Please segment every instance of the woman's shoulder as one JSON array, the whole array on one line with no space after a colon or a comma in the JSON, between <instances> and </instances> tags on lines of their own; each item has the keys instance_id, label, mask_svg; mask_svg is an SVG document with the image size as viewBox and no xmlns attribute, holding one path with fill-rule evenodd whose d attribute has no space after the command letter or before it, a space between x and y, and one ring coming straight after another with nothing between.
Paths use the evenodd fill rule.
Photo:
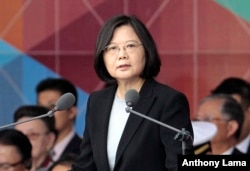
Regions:
<instances>
[{"instance_id":1,"label":"woman's shoulder","mask_svg":"<svg viewBox=\"0 0 250 171\"><path fill-rule=\"evenodd\" d=\"M105 96L113 94L115 92L116 88L113 84L112 86L107 87L97 90L94 91L89 94L89 96Z\"/></svg>"},{"instance_id":2,"label":"woman's shoulder","mask_svg":"<svg viewBox=\"0 0 250 171\"><path fill-rule=\"evenodd\" d=\"M179 90L167 84L160 82L156 80L149 80L150 83L149 84L155 85L153 86L154 88L154 92L156 92L162 94L170 94L168 93L175 94L182 94L184 93Z\"/></svg>"}]
</instances>

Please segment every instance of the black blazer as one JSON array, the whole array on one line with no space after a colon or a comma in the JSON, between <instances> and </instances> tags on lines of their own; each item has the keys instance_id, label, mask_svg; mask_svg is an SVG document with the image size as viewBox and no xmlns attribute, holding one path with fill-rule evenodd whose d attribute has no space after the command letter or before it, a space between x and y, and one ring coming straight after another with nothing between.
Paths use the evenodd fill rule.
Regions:
<instances>
[{"instance_id":1,"label":"black blazer","mask_svg":"<svg viewBox=\"0 0 250 171\"><path fill-rule=\"evenodd\" d=\"M177 135L177 132L164 127L133 114L130 114L123 133L117 150L114 171L156 171L177 170L177 155L182 153L182 142L173 138ZM87 105L86 120L86 125L81 146L81 153L75 164L72 165L72 171L110 171L107 154L107 138L109 118L117 86L112 86L110 87L90 94ZM133 109L134 110L179 129L185 128L191 135L193 138L193 132L190 117L189 105L185 95L174 89L153 80L147 80L142 87L140 93L140 99ZM190 138L186 144L189 147L185 154L195 154L192 146L193 142Z\"/></svg>"},{"instance_id":2,"label":"black blazer","mask_svg":"<svg viewBox=\"0 0 250 171\"><path fill-rule=\"evenodd\" d=\"M74 154L79 155L80 153L80 145L82 141L82 138L75 133L75 135L73 137L70 141L65 148L63 152L59 158L60 159L64 156L70 153L70 154Z\"/></svg>"}]
</instances>

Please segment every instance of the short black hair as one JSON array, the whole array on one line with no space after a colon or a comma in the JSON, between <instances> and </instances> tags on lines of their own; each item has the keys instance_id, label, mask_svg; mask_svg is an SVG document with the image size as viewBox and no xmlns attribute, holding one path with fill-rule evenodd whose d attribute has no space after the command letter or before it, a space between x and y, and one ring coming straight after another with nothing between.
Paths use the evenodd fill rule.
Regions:
<instances>
[{"instance_id":1,"label":"short black hair","mask_svg":"<svg viewBox=\"0 0 250 171\"><path fill-rule=\"evenodd\" d=\"M249 106L250 106L250 87L249 82L241 78L235 77L230 77L225 79L220 83L220 84L211 91L211 94L220 94L220 93L232 95L233 94L237 94L241 97L242 101L242 103L241 104L244 110Z\"/></svg>"},{"instance_id":2,"label":"short black hair","mask_svg":"<svg viewBox=\"0 0 250 171\"><path fill-rule=\"evenodd\" d=\"M40 116L49 112L49 109L43 106L33 105L25 105L18 107L14 112L14 122L17 122L20 118L27 117L35 117ZM48 131L54 133L57 137L57 132L55 126L55 119L52 115L52 117L46 116L47 117L38 118L43 121L48 130Z\"/></svg>"},{"instance_id":3,"label":"short black hair","mask_svg":"<svg viewBox=\"0 0 250 171\"><path fill-rule=\"evenodd\" d=\"M99 78L105 82L110 82L114 81L114 79L108 72L105 66L103 58L103 55L105 47L109 44L113 36L115 29L121 26L126 25L130 25L134 30L137 35L141 41L145 50L145 54L146 62L145 67L143 71L140 76L145 79L150 79L157 76L160 71L161 61L157 49L155 42L150 33L146 27L136 16L132 15L117 15L108 20L103 26L99 32L96 43L95 54L94 67L97 74Z\"/></svg>"},{"instance_id":4,"label":"short black hair","mask_svg":"<svg viewBox=\"0 0 250 171\"><path fill-rule=\"evenodd\" d=\"M0 144L4 145L8 145L15 146L17 149L22 159L21 160L21 161L25 166L28 169L32 168L31 167L32 150L32 146L27 136L25 135L21 132L17 130L13 129L3 129L5 130L0 130Z\"/></svg>"},{"instance_id":5,"label":"short black hair","mask_svg":"<svg viewBox=\"0 0 250 171\"><path fill-rule=\"evenodd\" d=\"M61 95L62 95L69 92L70 93L72 93L75 97L75 101L74 106L78 105L77 104L78 96L76 87L73 83L66 79L62 78L54 78L51 77L44 79L39 82L36 87L36 94L38 94L43 91L48 90L55 90L61 93Z\"/></svg>"},{"instance_id":6,"label":"short black hair","mask_svg":"<svg viewBox=\"0 0 250 171\"><path fill-rule=\"evenodd\" d=\"M219 99L223 100L223 103L220 109L221 114L225 119L229 120L233 120L237 122L239 127L235 134L235 138L238 139L240 135L244 119L244 112L242 107L232 96L228 94L219 93L217 94L212 94L208 96L201 100L200 104L201 104L207 101L215 99Z\"/></svg>"}]
</instances>

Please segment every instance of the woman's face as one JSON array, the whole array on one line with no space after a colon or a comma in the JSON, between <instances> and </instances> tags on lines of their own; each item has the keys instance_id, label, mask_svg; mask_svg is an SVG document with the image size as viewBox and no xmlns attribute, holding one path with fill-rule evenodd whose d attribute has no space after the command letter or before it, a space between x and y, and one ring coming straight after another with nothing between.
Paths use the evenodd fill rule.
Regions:
<instances>
[{"instance_id":1,"label":"woman's face","mask_svg":"<svg viewBox=\"0 0 250 171\"><path fill-rule=\"evenodd\" d=\"M108 46L106 46L104 54L104 62L108 72L113 77L117 80L127 80L137 78L140 76L144 69L146 61L145 56L145 52L142 43L131 26L129 25L123 25L123 26L116 28L113 34L113 36Z\"/></svg>"}]
</instances>

